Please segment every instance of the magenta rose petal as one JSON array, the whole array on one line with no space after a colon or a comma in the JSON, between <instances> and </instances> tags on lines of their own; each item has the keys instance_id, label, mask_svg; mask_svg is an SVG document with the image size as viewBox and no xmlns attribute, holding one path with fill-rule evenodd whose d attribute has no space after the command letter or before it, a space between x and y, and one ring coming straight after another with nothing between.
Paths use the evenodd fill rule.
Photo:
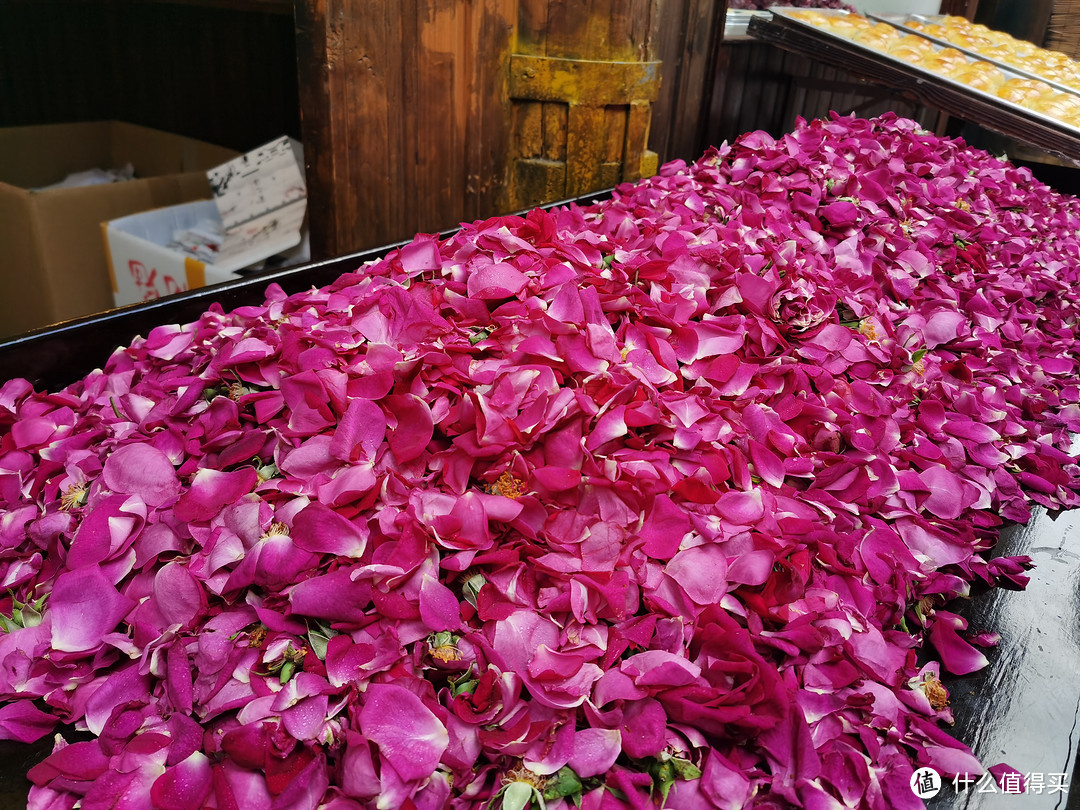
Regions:
<instances>
[{"instance_id":1,"label":"magenta rose petal","mask_svg":"<svg viewBox=\"0 0 1080 810\"><path fill-rule=\"evenodd\" d=\"M196 618L207 607L207 597L204 588L185 566L174 562L163 565L155 577L153 596L155 603L162 615L169 624L176 624L185 629L192 624Z\"/></svg>"},{"instance_id":2,"label":"magenta rose petal","mask_svg":"<svg viewBox=\"0 0 1080 810\"><path fill-rule=\"evenodd\" d=\"M958 627L965 626L959 618L938 610L935 622L929 627L929 640L940 656L944 667L950 672L956 675L969 674L987 666L989 662L985 655L960 637L957 632Z\"/></svg>"},{"instance_id":3,"label":"magenta rose petal","mask_svg":"<svg viewBox=\"0 0 1080 810\"><path fill-rule=\"evenodd\" d=\"M433 434L433 420L429 407L418 397L406 394L389 397L387 402L397 421L396 427L392 429L389 435L390 448L399 463L404 464L418 457L430 441Z\"/></svg>"},{"instance_id":4,"label":"magenta rose petal","mask_svg":"<svg viewBox=\"0 0 1080 810\"><path fill-rule=\"evenodd\" d=\"M145 444L130 444L117 448L106 460L102 472L104 482L114 492L138 495L148 506L155 507L160 506L174 499L180 494L181 486L173 464L165 454L153 446Z\"/></svg>"},{"instance_id":5,"label":"magenta rose petal","mask_svg":"<svg viewBox=\"0 0 1080 810\"><path fill-rule=\"evenodd\" d=\"M194 752L186 759L170 767L154 781L149 794L154 807L163 810L198 810L210 794L213 784L212 770L208 758L200 752Z\"/></svg>"},{"instance_id":6,"label":"magenta rose petal","mask_svg":"<svg viewBox=\"0 0 1080 810\"><path fill-rule=\"evenodd\" d=\"M618 729L588 728L575 732L573 752L568 763L579 777L587 778L605 773L611 768L622 750L621 740L622 736Z\"/></svg>"},{"instance_id":7,"label":"magenta rose petal","mask_svg":"<svg viewBox=\"0 0 1080 810\"><path fill-rule=\"evenodd\" d=\"M386 417L377 404L369 400L357 398L350 402L334 433L330 451L334 457L344 461L352 461L361 457L370 459L374 457L386 434Z\"/></svg>"},{"instance_id":8,"label":"magenta rose petal","mask_svg":"<svg viewBox=\"0 0 1080 810\"><path fill-rule=\"evenodd\" d=\"M367 544L367 532L361 527L324 505L318 502L307 505L293 517L291 536L294 543L298 548L315 553L329 553L337 556L358 558L362 556Z\"/></svg>"},{"instance_id":9,"label":"magenta rose petal","mask_svg":"<svg viewBox=\"0 0 1080 810\"><path fill-rule=\"evenodd\" d=\"M431 711L411 692L403 687L392 684L372 684L367 690L360 716L360 724L363 734L377 746L381 757L405 780L417 780L429 777L438 765L439 760L449 744L449 737L445 727Z\"/></svg>"},{"instance_id":10,"label":"magenta rose petal","mask_svg":"<svg viewBox=\"0 0 1080 810\"><path fill-rule=\"evenodd\" d=\"M49 609L52 620L52 649L63 652L85 652L99 648L102 637L113 630L135 605L134 601L119 593L98 568L81 568L74 571L66 572L57 577L49 601Z\"/></svg>"},{"instance_id":11,"label":"magenta rose petal","mask_svg":"<svg viewBox=\"0 0 1080 810\"><path fill-rule=\"evenodd\" d=\"M673 578L690 598L699 605L717 604L727 590L727 577L728 567L726 555L720 547L711 545L693 547L679 552L672 557L665 567L667 574Z\"/></svg>"},{"instance_id":12,"label":"magenta rose petal","mask_svg":"<svg viewBox=\"0 0 1080 810\"><path fill-rule=\"evenodd\" d=\"M753 524L763 516L764 512L763 498L759 489L746 492L728 492L723 494L717 503L717 508L722 516L733 523L740 524Z\"/></svg>"},{"instance_id":13,"label":"magenta rose petal","mask_svg":"<svg viewBox=\"0 0 1080 810\"><path fill-rule=\"evenodd\" d=\"M29 700L17 700L0 707L0 739L15 740L25 743L34 742L52 731L57 723L57 718L40 710Z\"/></svg>"},{"instance_id":14,"label":"magenta rose petal","mask_svg":"<svg viewBox=\"0 0 1080 810\"><path fill-rule=\"evenodd\" d=\"M434 631L457 630L462 626L458 601L451 590L433 577L425 574L422 578L419 596L419 608L421 617L428 628Z\"/></svg>"},{"instance_id":15,"label":"magenta rose petal","mask_svg":"<svg viewBox=\"0 0 1080 810\"><path fill-rule=\"evenodd\" d=\"M174 513L178 519L185 521L201 521L208 520L216 515L227 505L233 503L253 489L257 481L256 471L250 467L232 472L224 472L208 469L202 469L195 473L190 486L179 498L174 507Z\"/></svg>"},{"instance_id":16,"label":"magenta rose petal","mask_svg":"<svg viewBox=\"0 0 1080 810\"><path fill-rule=\"evenodd\" d=\"M482 299L497 299L506 298L517 295L528 283L528 278L509 264L504 262L498 262L481 267L469 277L467 290L470 297Z\"/></svg>"}]
</instances>

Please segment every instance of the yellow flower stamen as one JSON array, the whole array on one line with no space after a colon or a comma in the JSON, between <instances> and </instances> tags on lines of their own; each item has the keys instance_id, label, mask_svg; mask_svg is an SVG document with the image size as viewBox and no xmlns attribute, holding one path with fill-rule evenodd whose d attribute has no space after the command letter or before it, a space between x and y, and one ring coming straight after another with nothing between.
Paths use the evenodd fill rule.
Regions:
<instances>
[{"instance_id":1,"label":"yellow flower stamen","mask_svg":"<svg viewBox=\"0 0 1080 810\"><path fill-rule=\"evenodd\" d=\"M71 484L64 492L61 497L61 501L60 510L67 511L82 506L86 503L89 487L86 482Z\"/></svg>"},{"instance_id":2,"label":"yellow flower stamen","mask_svg":"<svg viewBox=\"0 0 1080 810\"><path fill-rule=\"evenodd\" d=\"M524 481L517 479L508 472L504 472L499 477L490 487L489 491L491 494L498 495L514 499L521 497L526 492Z\"/></svg>"},{"instance_id":3,"label":"yellow flower stamen","mask_svg":"<svg viewBox=\"0 0 1080 810\"><path fill-rule=\"evenodd\" d=\"M545 776L535 773L522 765L512 769L502 776L502 782L504 785L516 782L523 782L529 785L538 791L543 791L549 782L549 778Z\"/></svg>"},{"instance_id":4,"label":"yellow flower stamen","mask_svg":"<svg viewBox=\"0 0 1080 810\"><path fill-rule=\"evenodd\" d=\"M273 522L264 534L263 538L275 536L288 536L290 533L288 526L281 522Z\"/></svg>"},{"instance_id":5,"label":"yellow flower stamen","mask_svg":"<svg viewBox=\"0 0 1080 810\"><path fill-rule=\"evenodd\" d=\"M922 685L922 687L929 701L932 708L936 711L940 711L949 705L948 692L937 677L930 673Z\"/></svg>"},{"instance_id":6,"label":"yellow flower stamen","mask_svg":"<svg viewBox=\"0 0 1080 810\"><path fill-rule=\"evenodd\" d=\"M452 633L448 631L440 631L429 636L427 640L430 656L443 663L448 663L462 660L463 657L457 646L458 638Z\"/></svg>"},{"instance_id":7,"label":"yellow flower stamen","mask_svg":"<svg viewBox=\"0 0 1080 810\"><path fill-rule=\"evenodd\" d=\"M265 640L269 629L263 625L259 625L249 634L248 641L249 647L260 649Z\"/></svg>"},{"instance_id":8,"label":"yellow flower stamen","mask_svg":"<svg viewBox=\"0 0 1080 810\"><path fill-rule=\"evenodd\" d=\"M448 663L462 660L462 655L455 645L444 645L431 650L432 657L443 663Z\"/></svg>"}]
</instances>

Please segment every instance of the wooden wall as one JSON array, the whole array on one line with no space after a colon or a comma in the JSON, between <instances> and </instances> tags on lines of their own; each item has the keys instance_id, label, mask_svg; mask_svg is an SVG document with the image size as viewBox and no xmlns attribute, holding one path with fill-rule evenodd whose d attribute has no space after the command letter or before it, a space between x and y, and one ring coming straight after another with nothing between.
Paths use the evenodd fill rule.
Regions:
<instances>
[{"instance_id":1,"label":"wooden wall","mask_svg":"<svg viewBox=\"0 0 1080 810\"><path fill-rule=\"evenodd\" d=\"M506 64L514 26L517 0L477 0L465 4L452 0L300 0L296 9L301 81L305 89L301 107L310 186L328 191L309 199L314 253L329 256L400 240L420 231L436 231L493 210L501 188L498 161L506 149L504 114Z\"/></svg>"},{"instance_id":2,"label":"wooden wall","mask_svg":"<svg viewBox=\"0 0 1080 810\"><path fill-rule=\"evenodd\" d=\"M0 126L118 119L179 133L238 150L248 150L282 134L300 136L296 54L291 2L279 0L227 0L223 2L156 2L152 0L0 0Z\"/></svg>"},{"instance_id":3,"label":"wooden wall","mask_svg":"<svg viewBox=\"0 0 1080 810\"><path fill-rule=\"evenodd\" d=\"M716 90L712 99L706 138L714 144L732 140L743 133L761 129L777 137L792 129L798 115L808 119L828 116L831 110L843 114L854 112L861 117L872 117L890 110L915 119L931 131L938 127L939 112L916 104L876 85L858 83L856 77L770 45L752 40L723 43L716 69Z\"/></svg>"},{"instance_id":4,"label":"wooden wall","mask_svg":"<svg viewBox=\"0 0 1080 810\"><path fill-rule=\"evenodd\" d=\"M710 143L709 120L713 97L722 91L728 77L717 70L717 63L721 50L727 4L726 0L667 0L664 9L664 22L659 31L656 52L663 64L660 94L653 108L649 147L658 154L661 163L679 158L690 161L699 157Z\"/></svg>"},{"instance_id":5,"label":"wooden wall","mask_svg":"<svg viewBox=\"0 0 1080 810\"><path fill-rule=\"evenodd\" d=\"M572 196L647 174L657 159L645 150L650 143L661 159L693 151L702 128L699 119L708 87L725 4L720 0L299 0L296 7L304 140L309 150L309 183L332 192L312 201L312 246L318 255L336 255L549 200ZM533 70L522 57L536 58L539 83L549 69L582 78L571 90L558 78L530 91ZM611 63L626 81L590 81L597 62ZM663 59L658 93L650 72ZM649 141L650 101L660 112L653 112L653 137Z\"/></svg>"}]
</instances>

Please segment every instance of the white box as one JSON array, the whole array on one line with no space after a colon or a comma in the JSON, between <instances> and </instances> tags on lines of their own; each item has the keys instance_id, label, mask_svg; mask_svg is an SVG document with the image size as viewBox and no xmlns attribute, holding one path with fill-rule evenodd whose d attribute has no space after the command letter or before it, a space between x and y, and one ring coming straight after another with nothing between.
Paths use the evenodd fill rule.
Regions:
<instances>
[{"instance_id":1,"label":"white box","mask_svg":"<svg viewBox=\"0 0 1080 810\"><path fill-rule=\"evenodd\" d=\"M121 306L228 280L240 271L301 244L306 204L306 193L299 144L285 136L206 172L215 199L143 212L103 223L115 304ZM224 238L214 262L207 263L169 246L176 232L192 228L208 220L220 225Z\"/></svg>"}]
</instances>

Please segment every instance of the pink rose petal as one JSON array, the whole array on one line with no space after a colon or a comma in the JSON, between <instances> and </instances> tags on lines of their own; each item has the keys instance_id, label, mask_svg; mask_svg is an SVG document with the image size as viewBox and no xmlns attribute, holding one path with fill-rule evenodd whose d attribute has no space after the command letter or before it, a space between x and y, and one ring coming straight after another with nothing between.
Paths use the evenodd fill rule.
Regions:
<instances>
[{"instance_id":1,"label":"pink rose petal","mask_svg":"<svg viewBox=\"0 0 1080 810\"><path fill-rule=\"evenodd\" d=\"M360 724L363 734L377 746L381 757L405 780L417 780L427 778L433 773L449 743L449 736L445 727L431 711L409 690L397 685L375 683L368 687L360 714Z\"/></svg>"}]
</instances>

